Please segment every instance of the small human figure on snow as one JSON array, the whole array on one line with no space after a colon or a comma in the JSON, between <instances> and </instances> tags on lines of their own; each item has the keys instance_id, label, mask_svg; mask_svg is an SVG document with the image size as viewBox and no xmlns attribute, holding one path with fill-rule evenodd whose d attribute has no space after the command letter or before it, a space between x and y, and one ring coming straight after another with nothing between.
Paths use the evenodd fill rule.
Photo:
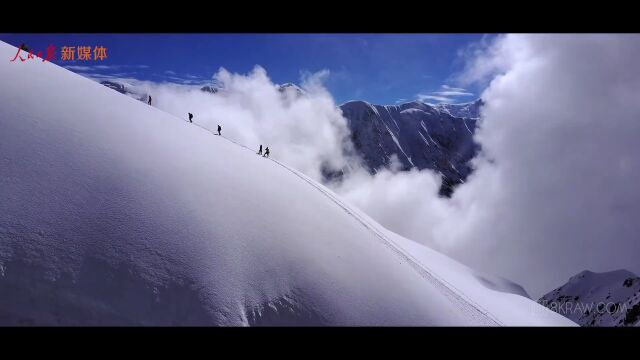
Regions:
<instances>
[{"instance_id":1,"label":"small human figure on snow","mask_svg":"<svg viewBox=\"0 0 640 360\"><path fill-rule=\"evenodd\" d=\"M151 105L152 101L152 99L150 95L149 96L148 101L148 105Z\"/></svg>"},{"instance_id":2,"label":"small human figure on snow","mask_svg":"<svg viewBox=\"0 0 640 360\"><path fill-rule=\"evenodd\" d=\"M260 145L259 150L257 154L262 155L262 145Z\"/></svg>"},{"instance_id":3,"label":"small human figure on snow","mask_svg":"<svg viewBox=\"0 0 640 360\"><path fill-rule=\"evenodd\" d=\"M263 157L267 157L268 159L270 152L269 147L266 147L265 150Z\"/></svg>"},{"instance_id":4,"label":"small human figure on snow","mask_svg":"<svg viewBox=\"0 0 640 360\"><path fill-rule=\"evenodd\" d=\"M190 112L189 114L188 112L189 122L192 123L192 120L193 116Z\"/></svg>"},{"instance_id":5,"label":"small human figure on snow","mask_svg":"<svg viewBox=\"0 0 640 360\"><path fill-rule=\"evenodd\" d=\"M219 124L217 129L218 135L221 135L221 127Z\"/></svg>"}]
</instances>

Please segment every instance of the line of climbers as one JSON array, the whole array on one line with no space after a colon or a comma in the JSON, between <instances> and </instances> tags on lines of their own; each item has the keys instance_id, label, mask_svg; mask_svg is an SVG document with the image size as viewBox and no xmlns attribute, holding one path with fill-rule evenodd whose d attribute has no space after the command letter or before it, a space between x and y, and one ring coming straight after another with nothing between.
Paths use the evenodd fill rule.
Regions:
<instances>
[{"instance_id":1,"label":"line of climbers","mask_svg":"<svg viewBox=\"0 0 640 360\"><path fill-rule=\"evenodd\" d=\"M270 154L270 151L268 147L265 148L264 155L263 153L263 149L262 144L261 144L257 153L259 155L261 155L268 158ZM193 114L189 113L188 114L188 119L190 123L193 123L192 118L193 120ZM217 135L221 136L221 131L222 129L220 125L218 125L217 130ZM149 106L151 103L151 97L149 97Z\"/></svg>"},{"instance_id":2,"label":"line of climbers","mask_svg":"<svg viewBox=\"0 0 640 360\"><path fill-rule=\"evenodd\" d=\"M264 155L263 153L262 146L261 144L257 153L259 155L261 155L268 158L270 154L270 151L268 147L265 148ZM189 113L188 114L188 122L193 123L192 118L193 120L193 114ZM218 125L217 130L217 135L221 136L221 131L222 129L220 125ZM148 105L152 105L152 98L149 94L148 97Z\"/></svg>"}]
</instances>

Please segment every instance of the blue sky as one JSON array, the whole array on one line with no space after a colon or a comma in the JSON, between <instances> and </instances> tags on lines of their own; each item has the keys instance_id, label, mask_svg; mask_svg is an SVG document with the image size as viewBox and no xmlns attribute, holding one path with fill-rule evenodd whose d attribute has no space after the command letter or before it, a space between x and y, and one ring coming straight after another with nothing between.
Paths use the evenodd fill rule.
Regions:
<instances>
[{"instance_id":1,"label":"blue sky","mask_svg":"<svg viewBox=\"0 0 640 360\"><path fill-rule=\"evenodd\" d=\"M464 102L475 100L482 88L461 88L452 77L463 69L465 63L459 53L471 44L481 40L483 34L0 34L0 39L18 47L24 41L31 49L44 51L49 44L56 46L57 63L79 73L88 73L143 80L198 84L210 82L213 75L221 66L232 72L247 73L256 65L263 66L274 83L299 82L303 73L330 70L325 85L339 104L349 100L357 99L379 104L390 104L418 99L428 102ZM100 61L60 61L61 46L103 46L107 48L107 59Z\"/></svg>"}]
</instances>

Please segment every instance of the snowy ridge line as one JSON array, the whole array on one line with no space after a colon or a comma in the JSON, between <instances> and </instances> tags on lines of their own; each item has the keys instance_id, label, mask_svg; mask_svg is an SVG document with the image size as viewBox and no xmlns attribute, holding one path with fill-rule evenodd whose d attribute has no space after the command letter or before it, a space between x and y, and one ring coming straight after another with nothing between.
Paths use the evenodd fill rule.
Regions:
<instances>
[{"instance_id":1,"label":"snowy ridge line","mask_svg":"<svg viewBox=\"0 0 640 360\"><path fill-rule=\"evenodd\" d=\"M360 216L348 208L348 206L328 192L323 189L311 179L295 170L274 159L268 159L271 160L300 178L318 190L360 223L385 245L415 270L424 279L435 285L443 294L459 304L462 312L467 314L471 317L480 320L483 324L493 326L506 326L488 311L472 300L451 283L436 275L426 266L410 254L405 251L393 241L380 232L377 228ZM229 138L223 137L226 140L255 153L254 149L252 149ZM193 123L193 124L210 133L217 136L214 132L200 125Z\"/></svg>"}]
</instances>

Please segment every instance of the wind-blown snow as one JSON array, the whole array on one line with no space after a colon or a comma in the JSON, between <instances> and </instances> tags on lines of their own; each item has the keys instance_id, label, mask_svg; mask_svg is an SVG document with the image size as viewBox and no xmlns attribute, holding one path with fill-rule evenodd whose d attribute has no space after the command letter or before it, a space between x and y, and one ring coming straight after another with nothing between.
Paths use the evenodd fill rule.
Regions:
<instances>
[{"instance_id":1,"label":"wind-blown snow","mask_svg":"<svg viewBox=\"0 0 640 360\"><path fill-rule=\"evenodd\" d=\"M126 96L48 62L32 61L21 63L5 61L0 68L0 151L0 324L285 325L573 325L568 320L518 293L517 285L477 273L432 250L386 230L369 217L350 207L330 190L278 161L276 148L272 160L261 157L229 139L212 135L209 131ZM16 48L0 42L0 57L10 58Z\"/></svg>"}]
</instances>

